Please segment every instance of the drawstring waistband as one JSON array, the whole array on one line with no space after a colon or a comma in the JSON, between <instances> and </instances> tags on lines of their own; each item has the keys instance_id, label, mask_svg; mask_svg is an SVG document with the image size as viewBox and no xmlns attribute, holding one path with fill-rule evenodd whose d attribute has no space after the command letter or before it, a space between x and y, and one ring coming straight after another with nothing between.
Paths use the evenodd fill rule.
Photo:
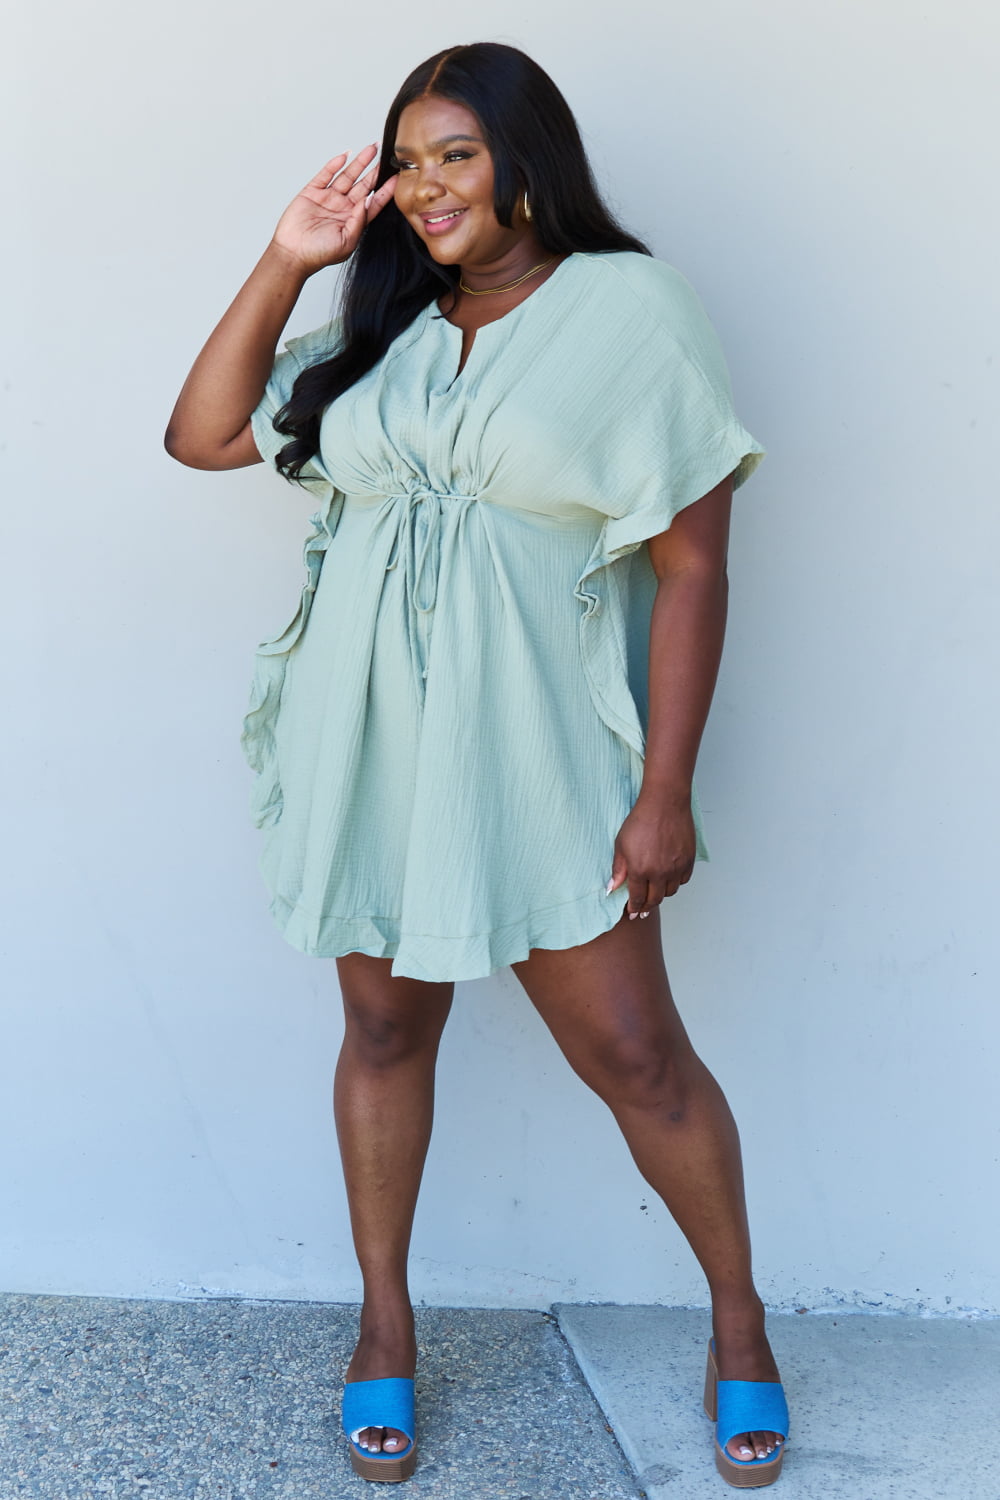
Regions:
<instances>
[{"instance_id":1,"label":"drawstring waistband","mask_svg":"<svg viewBox=\"0 0 1000 1500\"><path fill-rule=\"evenodd\" d=\"M411 652L419 698L423 701L431 625L430 616L436 607L441 555L441 535L444 507L450 503L467 503L474 497L435 492L424 487L393 497L398 503L398 527L386 571L390 571L402 565L404 584L408 605L408 618Z\"/></svg>"}]
</instances>

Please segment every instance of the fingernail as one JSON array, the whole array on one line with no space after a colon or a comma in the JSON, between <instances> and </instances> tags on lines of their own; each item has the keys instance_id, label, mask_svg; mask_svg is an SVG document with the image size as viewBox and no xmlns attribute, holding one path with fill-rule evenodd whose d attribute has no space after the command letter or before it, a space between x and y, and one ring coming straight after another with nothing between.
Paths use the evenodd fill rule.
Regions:
<instances>
[{"instance_id":1,"label":"fingernail","mask_svg":"<svg viewBox=\"0 0 1000 1500\"><path fill-rule=\"evenodd\" d=\"M632 921L636 920L638 913L629 913L629 920Z\"/></svg>"},{"instance_id":2,"label":"fingernail","mask_svg":"<svg viewBox=\"0 0 1000 1500\"><path fill-rule=\"evenodd\" d=\"M609 881L605 890L605 895L609 895L612 891L614 882L613 876Z\"/></svg>"},{"instance_id":3,"label":"fingernail","mask_svg":"<svg viewBox=\"0 0 1000 1500\"><path fill-rule=\"evenodd\" d=\"M639 914L641 919L646 919L649 915L649 911L643 912Z\"/></svg>"}]
</instances>

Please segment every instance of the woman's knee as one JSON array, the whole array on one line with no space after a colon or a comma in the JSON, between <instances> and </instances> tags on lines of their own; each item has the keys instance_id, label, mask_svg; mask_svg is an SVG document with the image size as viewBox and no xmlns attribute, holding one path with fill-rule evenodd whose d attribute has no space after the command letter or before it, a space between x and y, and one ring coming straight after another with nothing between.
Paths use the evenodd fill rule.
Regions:
<instances>
[{"instance_id":1,"label":"woman's knee","mask_svg":"<svg viewBox=\"0 0 1000 1500\"><path fill-rule=\"evenodd\" d=\"M377 1069L395 1067L422 1053L436 1053L441 1029L429 1030L427 1026L411 1017L389 1014L351 1006L345 1003L345 1034L344 1045L366 1066Z\"/></svg>"},{"instance_id":2,"label":"woman's knee","mask_svg":"<svg viewBox=\"0 0 1000 1500\"><path fill-rule=\"evenodd\" d=\"M345 1020L345 1047L363 1064L373 1069L393 1068L422 1054L435 1055L451 1004L452 986L396 978L389 975L386 967L384 974L369 967L362 977L364 982L341 970L341 983Z\"/></svg>"},{"instance_id":3,"label":"woman's knee","mask_svg":"<svg viewBox=\"0 0 1000 1500\"><path fill-rule=\"evenodd\" d=\"M602 1038L599 1044L591 1047L579 1071L587 1082L612 1109L635 1109L663 1114L675 1123L681 1122L687 1114L693 1071L700 1064L688 1043L671 1041L659 1035L621 1034Z\"/></svg>"}]
</instances>

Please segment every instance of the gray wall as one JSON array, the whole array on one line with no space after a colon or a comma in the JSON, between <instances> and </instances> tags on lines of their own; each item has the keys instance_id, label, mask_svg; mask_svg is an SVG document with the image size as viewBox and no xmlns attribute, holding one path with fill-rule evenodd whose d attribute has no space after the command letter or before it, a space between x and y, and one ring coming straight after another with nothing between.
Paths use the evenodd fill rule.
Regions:
<instances>
[{"instance_id":1,"label":"gray wall","mask_svg":"<svg viewBox=\"0 0 1000 1500\"><path fill-rule=\"evenodd\" d=\"M50 0L11 20L6 142L21 192L5 233L4 473L5 897L0 1285L13 1289L164 1295L204 1292L341 1299L358 1293L327 1100L339 1029L335 968L288 951L267 919L237 739L254 644L291 613L310 503L262 469L218 477L181 470L160 452L160 432L185 369L296 188L334 151L374 139L390 95L413 62L452 41L492 37L521 43L555 74L579 114L600 175L624 217L697 284L730 354L740 414L771 455L737 504L730 643L700 773L714 859L669 906L664 933L675 989L696 1040L728 1090L742 1126L761 1285L775 1304L1000 1311L995 1204L997 557L996 120L989 117L998 15L980 4L707 0L687 7L486 4L456 33L454 6L389 1L367 22L311 1L154 7ZM645 1190L602 1108L576 1084L508 974L462 988L444 1050L439 1119L415 1240L414 1287L428 1301L542 1306L556 1299L704 1301L688 1248ZM311 285L292 327L323 321L333 283Z\"/></svg>"}]
</instances>

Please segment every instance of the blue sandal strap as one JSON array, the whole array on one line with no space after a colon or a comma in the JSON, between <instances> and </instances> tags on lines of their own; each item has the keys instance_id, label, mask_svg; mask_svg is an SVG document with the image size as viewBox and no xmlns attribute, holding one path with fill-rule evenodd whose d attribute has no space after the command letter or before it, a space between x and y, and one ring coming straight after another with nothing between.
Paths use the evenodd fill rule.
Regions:
<instances>
[{"instance_id":1,"label":"blue sandal strap","mask_svg":"<svg viewBox=\"0 0 1000 1500\"><path fill-rule=\"evenodd\" d=\"M722 1450L734 1436L755 1431L771 1431L788 1438L789 1417L786 1399L781 1382L763 1382L719 1380L717 1384L717 1415L716 1440Z\"/></svg>"},{"instance_id":2,"label":"blue sandal strap","mask_svg":"<svg viewBox=\"0 0 1000 1500\"><path fill-rule=\"evenodd\" d=\"M397 1459L406 1455L414 1441L414 1383L412 1379L386 1378L385 1379L345 1383L342 1407L342 1424L345 1435L350 1439L351 1434L368 1427L391 1428L402 1432L409 1440L409 1447L401 1451L382 1455L364 1454L375 1459L380 1457Z\"/></svg>"}]
</instances>

